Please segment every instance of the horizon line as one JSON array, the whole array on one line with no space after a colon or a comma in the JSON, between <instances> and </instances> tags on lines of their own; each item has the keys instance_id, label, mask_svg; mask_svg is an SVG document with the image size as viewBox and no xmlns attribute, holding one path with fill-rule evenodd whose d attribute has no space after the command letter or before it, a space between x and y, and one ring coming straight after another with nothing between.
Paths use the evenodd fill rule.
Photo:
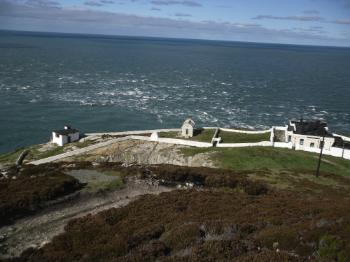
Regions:
<instances>
[{"instance_id":1,"label":"horizon line","mask_svg":"<svg viewBox=\"0 0 350 262\"><path fill-rule=\"evenodd\" d=\"M327 48L331 48L350 49L350 46L323 45L307 44L282 43L274 42L258 42L250 41L228 40L215 39L193 38L168 37L156 36L133 35L111 34L88 33L74 32L50 31L42 31L22 30L8 29L0 28L0 32L9 32L22 33L45 34L57 34L75 36L80 36L103 37L117 37L140 38L158 39L179 40L200 41L215 42L238 43L253 44L270 45L291 46L310 47Z\"/></svg>"}]
</instances>

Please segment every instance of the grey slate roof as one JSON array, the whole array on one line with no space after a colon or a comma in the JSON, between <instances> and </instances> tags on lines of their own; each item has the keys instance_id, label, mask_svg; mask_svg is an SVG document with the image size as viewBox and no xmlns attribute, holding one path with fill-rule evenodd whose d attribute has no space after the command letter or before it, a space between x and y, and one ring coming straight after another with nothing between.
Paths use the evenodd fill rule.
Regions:
<instances>
[{"instance_id":1,"label":"grey slate roof","mask_svg":"<svg viewBox=\"0 0 350 262\"><path fill-rule=\"evenodd\" d=\"M312 121L307 121L301 120L299 121L291 121L291 123L295 124L295 131L293 126L289 124L288 127L288 131L294 131L295 134L309 135L314 136L322 136L324 135L328 137L332 137L333 135L328 132L327 129L327 123L319 121L320 120Z\"/></svg>"}]
</instances>

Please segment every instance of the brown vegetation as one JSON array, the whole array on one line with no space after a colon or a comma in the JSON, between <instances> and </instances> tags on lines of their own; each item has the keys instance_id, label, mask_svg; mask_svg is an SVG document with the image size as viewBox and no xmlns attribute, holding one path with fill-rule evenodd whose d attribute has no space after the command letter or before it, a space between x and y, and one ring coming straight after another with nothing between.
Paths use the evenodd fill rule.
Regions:
<instances>
[{"instance_id":1,"label":"brown vegetation","mask_svg":"<svg viewBox=\"0 0 350 262\"><path fill-rule=\"evenodd\" d=\"M75 179L56 170L54 165L50 166L30 166L30 165L18 170L14 166L0 181L0 226L13 222L16 219L35 212L46 202L71 193L81 188L82 185Z\"/></svg>"},{"instance_id":2,"label":"brown vegetation","mask_svg":"<svg viewBox=\"0 0 350 262\"><path fill-rule=\"evenodd\" d=\"M65 233L55 237L53 241L40 249L29 249L13 261L227 261L306 261L317 259L321 261L350 261L350 216L349 193L347 189L341 190L315 183L311 180L302 180L303 186L314 190L293 191L269 189L260 182L254 182L248 179L245 173L236 174L228 171L202 168L191 168L167 166L158 166L125 168L115 164L104 164L98 168L107 169L117 169L126 175L130 172L145 177L155 177L167 183L179 183L190 182L197 185L197 189L185 190L178 190L156 196L147 195L122 208L108 210L95 215L73 220L65 227ZM348 187L350 183L349 180L343 178L342 182Z\"/></svg>"}]
</instances>

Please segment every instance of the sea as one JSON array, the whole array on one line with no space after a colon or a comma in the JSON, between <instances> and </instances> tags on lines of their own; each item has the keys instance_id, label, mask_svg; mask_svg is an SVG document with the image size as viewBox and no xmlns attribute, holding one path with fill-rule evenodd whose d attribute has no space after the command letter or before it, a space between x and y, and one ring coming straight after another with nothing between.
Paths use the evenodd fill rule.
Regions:
<instances>
[{"instance_id":1,"label":"sea","mask_svg":"<svg viewBox=\"0 0 350 262\"><path fill-rule=\"evenodd\" d=\"M49 141L52 130L59 129L68 124L82 132L94 132L172 128L178 128L186 118L191 117L200 126L239 127L253 129L265 129L275 125L285 125L291 119L320 119L328 122L330 130L342 134L350 134L350 48L325 47L177 39L134 37L0 31L0 152L6 152L29 145Z\"/></svg>"}]
</instances>

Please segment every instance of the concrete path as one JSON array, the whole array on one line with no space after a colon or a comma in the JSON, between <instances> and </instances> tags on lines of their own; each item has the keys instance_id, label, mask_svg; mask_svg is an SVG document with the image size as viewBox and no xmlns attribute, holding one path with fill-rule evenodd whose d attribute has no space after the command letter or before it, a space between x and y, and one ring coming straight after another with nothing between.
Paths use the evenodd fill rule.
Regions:
<instances>
[{"instance_id":1,"label":"concrete path","mask_svg":"<svg viewBox=\"0 0 350 262\"><path fill-rule=\"evenodd\" d=\"M123 137L119 138L113 139L107 141L96 144L82 148L71 151L61 154L46 158L30 162L29 164L38 165L47 163L63 159L65 158L74 156L86 153L93 150L110 145L119 142L124 141L130 139L130 137Z\"/></svg>"}]
</instances>

